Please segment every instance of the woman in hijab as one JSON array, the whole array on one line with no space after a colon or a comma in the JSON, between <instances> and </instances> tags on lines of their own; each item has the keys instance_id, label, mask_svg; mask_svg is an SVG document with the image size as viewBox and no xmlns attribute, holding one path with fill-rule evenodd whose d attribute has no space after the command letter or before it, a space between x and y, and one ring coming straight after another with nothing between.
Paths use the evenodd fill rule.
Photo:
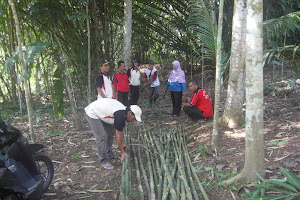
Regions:
<instances>
[{"instance_id":1,"label":"woman in hijab","mask_svg":"<svg viewBox=\"0 0 300 200\"><path fill-rule=\"evenodd\" d=\"M173 69L170 74L169 77L168 82L166 86L166 90L170 90L171 97L173 108L172 116L179 116L180 114L182 102L182 96L186 91L186 85L185 74L183 70L181 68L179 61L175 61L171 64L173 64Z\"/></svg>"}]
</instances>

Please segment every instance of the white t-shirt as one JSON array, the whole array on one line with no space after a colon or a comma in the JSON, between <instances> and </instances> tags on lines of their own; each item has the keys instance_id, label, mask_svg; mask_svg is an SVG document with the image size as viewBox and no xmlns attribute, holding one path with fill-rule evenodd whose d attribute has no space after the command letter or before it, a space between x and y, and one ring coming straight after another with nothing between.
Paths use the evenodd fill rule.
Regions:
<instances>
[{"instance_id":1,"label":"white t-shirt","mask_svg":"<svg viewBox=\"0 0 300 200\"><path fill-rule=\"evenodd\" d=\"M157 70L154 66L152 70L149 70L147 67L144 72L145 72L146 75L148 80L152 79L151 77L156 71L157 73ZM156 79L151 83L150 87L155 87L160 85L159 79L157 74L157 76Z\"/></svg>"},{"instance_id":2,"label":"white t-shirt","mask_svg":"<svg viewBox=\"0 0 300 200\"><path fill-rule=\"evenodd\" d=\"M108 76L104 75L102 75L103 79L103 85L101 89L104 94L105 94L107 98L111 98L113 97L112 84L111 80ZM98 98L98 100L103 98L98 92L97 100Z\"/></svg>"},{"instance_id":3,"label":"white t-shirt","mask_svg":"<svg viewBox=\"0 0 300 200\"><path fill-rule=\"evenodd\" d=\"M85 109L86 114L91 118L96 119L100 119L104 122L109 124L113 124L114 122L114 113L119 110L126 110L126 108L123 104L118 101L114 99L106 98L101 98L103 99L99 99L89 104Z\"/></svg>"},{"instance_id":4,"label":"white t-shirt","mask_svg":"<svg viewBox=\"0 0 300 200\"><path fill-rule=\"evenodd\" d=\"M133 67L130 71L130 75L129 79L130 83L129 85L135 86L139 86L140 84L140 71L138 70L134 70Z\"/></svg>"}]
</instances>

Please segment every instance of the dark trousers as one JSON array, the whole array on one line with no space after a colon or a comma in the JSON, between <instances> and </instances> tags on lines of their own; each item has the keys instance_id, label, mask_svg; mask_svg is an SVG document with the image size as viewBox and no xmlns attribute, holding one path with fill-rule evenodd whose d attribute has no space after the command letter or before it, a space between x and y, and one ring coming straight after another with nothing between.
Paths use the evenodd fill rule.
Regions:
<instances>
[{"instance_id":1,"label":"dark trousers","mask_svg":"<svg viewBox=\"0 0 300 200\"><path fill-rule=\"evenodd\" d=\"M194 121L198 121L200 119L205 119L205 117L203 115L203 111L199 110L199 108L195 107L191 107L185 106L183 109L186 114Z\"/></svg>"},{"instance_id":2,"label":"dark trousers","mask_svg":"<svg viewBox=\"0 0 300 200\"><path fill-rule=\"evenodd\" d=\"M130 86L130 102L129 100L130 105L137 105L139 97L139 86L134 86L130 85L129 88Z\"/></svg>"},{"instance_id":3,"label":"dark trousers","mask_svg":"<svg viewBox=\"0 0 300 200\"><path fill-rule=\"evenodd\" d=\"M124 92L118 91L117 96L117 100L121 102L123 105L127 107L128 105L129 107L128 96L128 92Z\"/></svg>"},{"instance_id":4,"label":"dark trousers","mask_svg":"<svg viewBox=\"0 0 300 200\"><path fill-rule=\"evenodd\" d=\"M175 91L170 91L171 97L173 108L173 114L179 116L180 114L182 102L182 92L180 91L181 92Z\"/></svg>"},{"instance_id":5,"label":"dark trousers","mask_svg":"<svg viewBox=\"0 0 300 200\"><path fill-rule=\"evenodd\" d=\"M155 86L157 87L150 87L149 90L149 97L148 95L150 105L149 106L149 107L153 107L152 106L154 100L154 104L156 104L156 102L160 94L160 86Z\"/></svg>"}]
</instances>

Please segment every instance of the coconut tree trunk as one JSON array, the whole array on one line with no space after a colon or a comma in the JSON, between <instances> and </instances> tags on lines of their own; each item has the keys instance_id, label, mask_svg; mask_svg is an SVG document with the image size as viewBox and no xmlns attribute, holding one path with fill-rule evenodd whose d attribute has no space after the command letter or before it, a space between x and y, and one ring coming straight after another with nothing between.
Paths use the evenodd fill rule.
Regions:
<instances>
[{"instance_id":1,"label":"coconut tree trunk","mask_svg":"<svg viewBox=\"0 0 300 200\"><path fill-rule=\"evenodd\" d=\"M213 149L217 149L218 125L219 113L219 107L220 91L221 87L220 83L221 79L221 74L222 62L221 64L222 56L222 38L223 18L223 10L224 0L220 0L219 13L218 26L217 45L216 65L216 69L215 86L214 113L213 123L213 127L212 142L211 141L212 147Z\"/></svg>"},{"instance_id":2,"label":"coconut tree trunk","mask_svg":"<svg viewBox=\"0 0 300 200\"><path fill-rule=\"evenodd\" d=\"M245 161L244 168L239 175L224 182L230 184L244 179L254 181L257 179L253 171L259 173L263 178L265 174L264 151L263 122L263 0L247 0L247 24L246 47L246 75L245 79L246 89L246 126L245 130L246 134L245 143Z\"/></svg>"},{"instance_id":3,"label":"coconut tree trunk","mask_svg":"<svg viewBox=\"0 0 300 200\"><path fill-rule=\"evenodd\" d=\"M18 43L19 53L19 55L21 67L24 71L23 77L24 75L24 81L25 93L26 103L28 115L29 124L31 140L34 144L36 141L33 128L32 111L31 102L31 98L30 91L27 78L28 70L27 65L26 67L24 61L23 57L22 46L23 46L22 41L23 41L20 29L20 26L17 14L13 0L10 0L8 1L12 10L15 22L17 39Z\"/></svg>"},{"instance_id":4,"label":"coconut tree trunk","mask_svg":"<svg viewBox=\"0 0 300 200\"><path fill-rule=\"evenodd\" d=\"M131 47L132 28L132 0L125 0L124 3L124 12L125 16L124 33L124 42L123 55L123 59L125 63L125 65L127 70L130 66Z\"/></svg>"},{"instance_id":5,"label":"coconut tree trunk","mask_svg":"<svg viewBox=\"0 0 300 200\"><path fill-rule=\"evenodd\" d=\"M226 102L224 112L222 118L222 122L224 122L228 127L233 128L240 126L241 122L244 118L243 111L243 104L245 100L245 62L246 48L245 44L246 38L246 19L247 13L246 4L246 0L234 0L234 10L232 26L232 31L231 54L230 67L227 94Z\"/></svg>"},{"instance_id":6,"label":"coconut tree trunk","mask_svg":"<svg viewBox=\"0 0 300 200\"><path fill-rule=\"evenodd\" d=\"M88 103L91 103L92 99L91 101L91 41L90 43L91 39L90 28L89 11L89 7L88 6L89 0L87 0L86 5L86 10L87 18L86 18L88 34Z\"/></svg>"}]
</instances>

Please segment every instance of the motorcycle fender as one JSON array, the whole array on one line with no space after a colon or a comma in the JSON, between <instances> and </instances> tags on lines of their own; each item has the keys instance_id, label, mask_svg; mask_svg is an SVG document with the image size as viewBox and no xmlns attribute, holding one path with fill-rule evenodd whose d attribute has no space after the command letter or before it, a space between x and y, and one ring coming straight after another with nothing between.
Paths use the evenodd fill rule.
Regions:
<instances>
[{"instance_id":1,"label":"motorcycle fender","mask_svg":"<svg viewBox=\"0 0 300 200\"><path fill-rule=\"evenodd\" d=\"M46 147L45 146L41 144L30 144L30 148L33 154L42 149Z\"/></svg>"}]
</instances>

